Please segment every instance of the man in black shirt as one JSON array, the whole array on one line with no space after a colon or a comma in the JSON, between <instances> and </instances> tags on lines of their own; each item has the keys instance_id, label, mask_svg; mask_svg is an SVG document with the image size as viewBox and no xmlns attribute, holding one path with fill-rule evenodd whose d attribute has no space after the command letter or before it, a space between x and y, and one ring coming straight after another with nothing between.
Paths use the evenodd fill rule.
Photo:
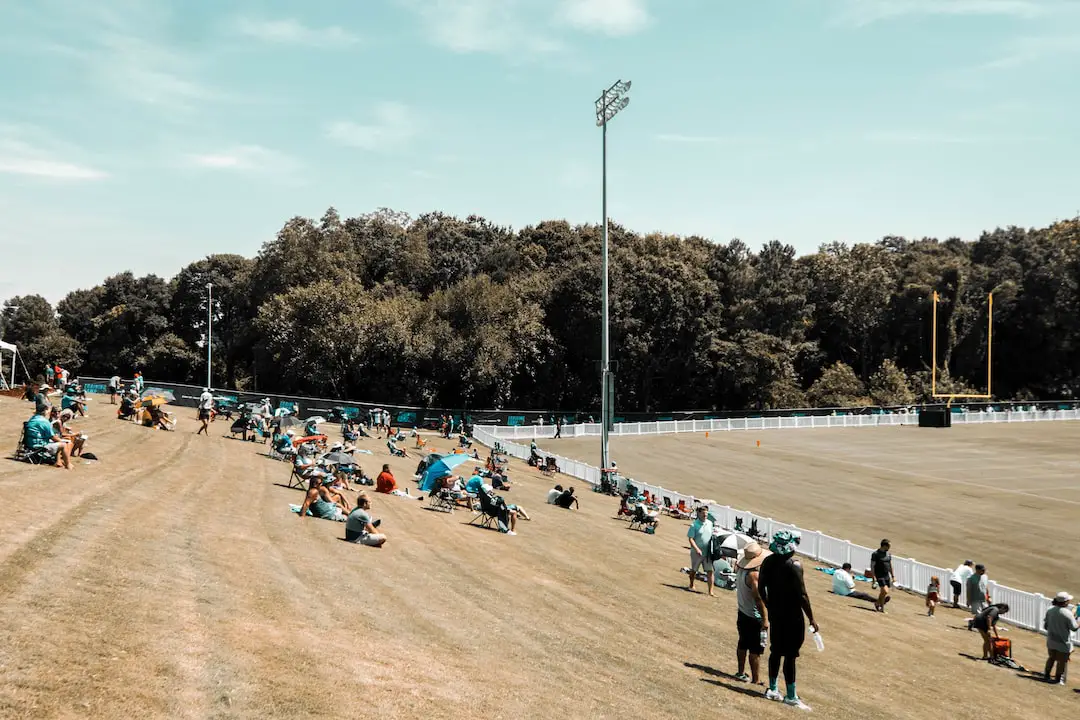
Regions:
<instances>
[{"instance_id":1,"label":"man in black shirt","mask_svg":"<svg viewBox=\"0 0 1080 720\"><path fill-rule=\"evenodd\" d=\"M814 631L818 631L804 581L802 565L794 556L795 547L802 539L798 532L777 531L769 547L774 554L764 560L759 571L759 590L767 608L770 628L769 684L765 698L807 710L811 709L798 697L796 690L796 661L805 637L804 613ZM787 693L782 697L777 690L778 677L782 663Z\"/></svg>"},{"instance_id":2,"label":"man in black shirt","mask_svg":"<svg viewBox=\"0 0 1080 720\"><path fill-rule=\"evenodd\" d=\"M885 613L885 605L892 599L889 595L890 589L895 583L895 576L893 572L889 539L883 539L878 550L874 551L871 555L871 567L874 578L880 589L879 597L875 603L875 607L879 612Z\"/></svg>"},{"instance_id":3,"label":"man in black shirt","mask_svg":"<svg viewBox=\"0 0 1080 720\"><path fill-rule=\"evenodd\" d=\"M570 509L572 505L575 509L579 509L579 501L574 495L575 489L574 487L570 487L554 500L553 504L564 509Z\"/></svg>"}]
</instances>

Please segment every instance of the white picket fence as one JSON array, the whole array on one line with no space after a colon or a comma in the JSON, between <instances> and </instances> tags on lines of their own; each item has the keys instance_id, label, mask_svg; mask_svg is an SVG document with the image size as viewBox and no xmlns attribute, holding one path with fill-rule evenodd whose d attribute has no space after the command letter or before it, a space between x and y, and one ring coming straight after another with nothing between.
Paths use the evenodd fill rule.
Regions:
<instances>
[{"instance_id":1,"label":"white picket fence","mask_svg":"<svg viewBox=\"0 0 1080 720\"><path fill-rule=\"evenodd\" d=\"M918 413L896 412L872 414L822 415L729 418L725 419L615 423L610 434L616 436L753 430L852 427L867 427L917 425ZM999 411L954 412L951 419L956 424L1080 420L1080 409L1065 410ZM500 439L531 439L552 438L557 430L553 425L530 425L526 426L490 426L494 435ZM561 436L568 438L601 435L601 426L598 422L563 426Z\"/></svg>"},{"instance_id":2,"label":"white picket fence","mask_svg":"<svg viewBox=\"0 0 1080 720\"><path fill-rule=\"evenodd\" d=\"M781 530L795 530L802 534L798 553L819 562L838 567L849 562L857 573L869 568L872 549L813 530L807 530L747 511L705 500L713 514L724 528L734 528L736 518L742 518L742 527L747 528L756 519L759 532L771 537L774 532ZM1051 600L1041 594L1022 591L989 581L989 592L993 601L1010 605L1009 613L1001 619L1024 629L1043 632L1042 622ZM941 579L941 599L951 599L952 591L949 585L952 570L932 566L913 559L893 556L893 567L899 587L923 595L933 575ZM499 446L506 454L522 460L530 458L530 447L508 441L499 431L536 429L543 430L548 428L519 428L500 426L474 426L473 438L489 447ZM601 469L582 462L537 449L540 457L553 457L562 473L596 486L601 480ZM696 498L636 480L632 482L639 490L668 499L676 506L681 499L691 506ZM910 422L914 415L897 414L869 416L827 416L815 419L888 418L905 418ZM1053 413L1022 413L1026 415L1073 414L1068 417L1039 417L1026 420L1077 419L1077 411L1057 411ZM1014 413L972 413L971 416L1013 415L1011 420L966 420L966 422L1007 422L1019 420ZM729 421L679 421L675 423L636 423L632 426L680 425L687 423L720 423ZM1073 644L1080 647L1080 631L1073 637ZM966 587L961 594L961 602L966 604ZM758 420L786 420L791 418L759 418ZM653 434L643 432L625 433L621 434ZM902 424L883 422L879 424Z\"/></svg>"}]
</instances>

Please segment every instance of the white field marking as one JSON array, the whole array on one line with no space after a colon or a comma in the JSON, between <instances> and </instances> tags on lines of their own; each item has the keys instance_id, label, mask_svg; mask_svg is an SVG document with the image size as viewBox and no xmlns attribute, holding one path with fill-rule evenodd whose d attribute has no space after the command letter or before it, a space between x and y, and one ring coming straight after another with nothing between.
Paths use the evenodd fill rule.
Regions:
<instances>
[{"instance_id":1,"label":"white field marking","mask_svg":"<svg viewBox=\"0 0 1080 720\"><path fill-rule=\"evenodd\" d=\"M1037 492L1057 490L1080 490L1080 485L1073 484L1073 485L1056 486L1050 487L1027 488L1028 491L1033 492Z\"/></svg>"},{"instance_id":2,"label":"white field marking","mask_svg":"<svg viewBox=\"0 0 1080 720\"><path fill-rule=\"evenodd\" d=\"M832 461L880 471L911 476L926 479L936 480L944 483L976 487L991 491L1030 496L1058 503L1064 503L1076 505L1080 505L1080 501L1057 498L1050 498L1024 490L998 487L974 482L941 477L922 472L907 471L889 467L859 462L853 462L841 459L831 458ZM797 453L788 453L781 450L780 453L792 455Z\"/></svg>"}]
</instances>

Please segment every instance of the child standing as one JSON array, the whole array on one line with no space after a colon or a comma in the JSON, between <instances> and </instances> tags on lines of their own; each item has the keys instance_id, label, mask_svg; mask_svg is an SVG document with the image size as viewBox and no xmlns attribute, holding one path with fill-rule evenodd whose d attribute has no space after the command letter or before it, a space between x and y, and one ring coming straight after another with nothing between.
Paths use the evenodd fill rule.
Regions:
<instances>
[{"instance_id":1,"label":"child standing","mask_svg":"<svg viewBox=\"0 0 1080 720\"><path fill-rule=\"evenodd\" d=\"M939 601L940 581L938 576L932 576L926 592L926 606L928 609L927 615L933 618L936 606Z\"/></svg>"}]
</instances>

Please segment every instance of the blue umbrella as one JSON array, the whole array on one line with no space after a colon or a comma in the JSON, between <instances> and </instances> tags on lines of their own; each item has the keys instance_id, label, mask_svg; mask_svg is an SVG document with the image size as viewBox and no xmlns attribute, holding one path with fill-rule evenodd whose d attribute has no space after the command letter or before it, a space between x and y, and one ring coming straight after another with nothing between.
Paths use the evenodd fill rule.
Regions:
<instances>
[{"instance_id":1,"label":"blue umbrella","mask_svg":"<svg viewBox=\"0 0 1080 720\"><path fill-rule=\"evenodd\" d=\"M429 493L435 485L436 481L448 475L453 474L452 469L461 464L471 460L476 461L470 456L462 453L460 454L452 454L441 458L430 465L426 470L420 485L420 492Z\"/></svg>"}]
</instances>

